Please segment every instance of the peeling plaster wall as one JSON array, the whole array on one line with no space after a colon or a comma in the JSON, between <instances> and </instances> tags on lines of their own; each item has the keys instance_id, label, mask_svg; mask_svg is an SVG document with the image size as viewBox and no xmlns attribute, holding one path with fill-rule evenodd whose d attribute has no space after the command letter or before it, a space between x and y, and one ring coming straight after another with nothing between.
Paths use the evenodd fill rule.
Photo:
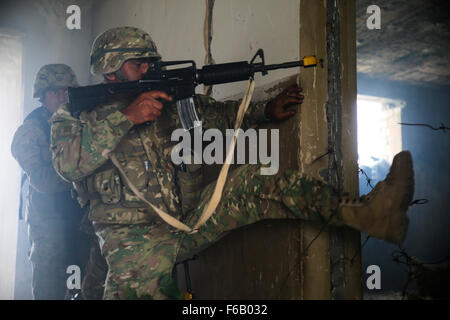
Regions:
<instances>
[{"instance_id":1,"label":"peeling plaster wall","mask_svg":"<svg viewBox=\"0 0 450 320\"><path fill-rule=\"evenodd\" d=\"M211 46L212 57L216 63L222 63L234 61L250 60L258 48L264 48L266 57L266 63L277 63L299 59L299 0L249 0L245 1L227 0L215 0L212 21L213 32ZM112 27L129 25L139 27L150 33L157 46L158 50L165 60L188 59L193 59L199 68L204 65L206 52L204 45L204 28L206 9L206 0L181 1L177 0L134 0L130 1L112 0L106 1L95 1L95 14L93 18L93 37ZM217 99L222 99L243 92L246 86L245 82L214 86L213 97ZM256 85L259 86L296 73L297 69L275 71L264 77L259 74L256 78ZM199 87L196 92L203 92L203 88Z\"/></svg>"},{"instance_id":2,"label":"peeling plaster wall","mask_svg":"<svg viewBox=\"0 0 450 320\"><path fill-rule=\"evenodd\" d=\"M295 60L299 60L299 0L284 0L280 1L264 0L230 1L215 1L213 24L214 22L214 33L212 45L212 55L217 64L229 61L250 60L258 48L264 49L266 62L268 64ZM224 85L214 87L214 97L219 99L243 91L245 84L239 83ZM270 83L278 79L297 73L298 69L274 71L263 77L259 75L255 77L257 86Z\"/></svg>"}]
</instances>

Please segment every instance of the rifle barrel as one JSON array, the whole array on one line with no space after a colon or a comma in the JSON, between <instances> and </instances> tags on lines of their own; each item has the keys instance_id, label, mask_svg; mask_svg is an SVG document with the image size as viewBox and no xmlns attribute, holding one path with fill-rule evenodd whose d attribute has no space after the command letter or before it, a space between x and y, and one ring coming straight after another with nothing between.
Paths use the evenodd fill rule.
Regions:
<instances>
[{"instance_id":1,"label":"rifle barrel","mask_svg":"<svg viewBox=\"0 0 450 320\"><path fill-rule=\"evenodd\" d=\"M304 65L302 60L299 61L295 61L278 64L273 64L264 66L264 69L268 71L272 70L281 69L285 69L289 68L300 67Z\"/></svg>"}]
</instances>

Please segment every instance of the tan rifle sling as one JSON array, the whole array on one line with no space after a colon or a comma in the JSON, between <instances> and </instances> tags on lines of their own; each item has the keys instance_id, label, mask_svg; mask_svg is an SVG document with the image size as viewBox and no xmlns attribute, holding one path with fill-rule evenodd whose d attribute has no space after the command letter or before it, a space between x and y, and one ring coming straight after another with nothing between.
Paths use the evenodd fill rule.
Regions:
<instances>
[{"instance_id":1,"label":"tan rifle sling","mask_svg":"<svg viewBox=\"0 0 450 320\"><path fill-rule=\"evenodd\" d=\"M124 179L126 184L140 200L144 202L148 205L168 224L175 228L190 233L196 233L200 227L207 222L214 212L218 205L221 199L223 190L227 177L230 165L234 155L234 151L239 134L241 125L251 100L254 90L254 80L250 79L242 101L239 107L234 128L234 135L233 140L225 161L222 167L212 196L208 203L205 207L199 219L192 229L177 219L155 206L145 198L145 197L134 185L127 176L116 157L112 152L109 156L112 162L117 168ZM146 147L145 149L150 160L150 155Z\"/></svg>"}]
</instances>

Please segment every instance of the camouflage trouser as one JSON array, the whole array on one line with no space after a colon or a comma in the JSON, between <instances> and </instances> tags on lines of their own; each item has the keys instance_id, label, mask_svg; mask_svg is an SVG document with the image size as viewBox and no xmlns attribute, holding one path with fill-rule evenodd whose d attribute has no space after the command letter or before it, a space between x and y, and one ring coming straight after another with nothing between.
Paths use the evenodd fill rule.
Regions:
<instances>
[{"instance_id":1,"label":"camouflage trouser","mask_svg":"<svg viewBox=\"0 0 450 320\"><path fill-rule=\"evenodd\" d=\"M82 281L82 288L81 288L84 300L101 300L103 297L104 288L108 267L104 258L102 255L97 239L92 237L89 259L86 267L86 271Z\"/></svg>"},{"instance_id":2,"label":"camouflage trouser","mask_svg":"<svg viewBox=\"0 0 450 320\"><path fill-rule=\"evenodd\" d=\"M96 225L97 234L103 244L102 250L109 266L104 299L152 299L179 298L179 293L171 276L172 269L175 263L189 257L210 245L234 229L266 219L276 219L285 218L324 222L337 211L339 198L331 187L317 180L309 178L294 170L281 171L275 176L260 175L260 165L243 165L230 174L223 192L222 199L212 218L194 234L187 234L183 232L175 232L173 228L162 222L154 225L141 224L137 225ZM203 190L199 206L185 220L186 224L193 226L201 214L213 191L215 184L211 183Z\"/></svg>"},{"instance_id":3,"label":"camouflage trouser","mask_svg":"<svg viewBox=\"0 0 450 320\"><path fill-rule=\"evenodd\" d=\"M84 236L78 229L79 225L79 219L73 219L62 214L66 213L62 211L60 215L54 215L50 216L36 212L31 212L28 219L29 229L29 238L32 244L30 259L32 263L33 282L32 284L34 300L60 300L65 299L67 291L67 286L66 281L69 276L66 272L68 265L77 265L82 267L85 241Z\"/></svg>"},{"instance_id":4,"label":"camouflage trouser","mask_svg":"<svg viewBox=\"0 0 450 320\"><path fill-rule=\"evenodd\" d=\"M85 300L101 300L103 296L105 281L108 268L106 261L103 256L93 227L91 222L86 214L83 218L81 224L81 229L89 238L90 246L89 255L85 270L85 274L82 280L82 285L81 289L83 298Z\"/></svg>"}]
</instances>

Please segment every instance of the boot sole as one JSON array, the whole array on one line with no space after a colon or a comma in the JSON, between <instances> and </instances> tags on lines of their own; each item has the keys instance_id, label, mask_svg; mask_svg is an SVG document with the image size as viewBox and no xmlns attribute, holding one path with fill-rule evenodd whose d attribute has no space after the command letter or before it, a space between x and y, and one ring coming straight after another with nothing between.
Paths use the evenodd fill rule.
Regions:
<instances>
[{"instance_id":1,"label":"boot sole","mask_svg":"<svg viewBox=\"0 0 450 320\"><path fill-rule=\"evenodd\" d=\"M409 151L402 151L394 157L393 162L391 167L390 178L400 184L402 188L403 192L402 199L400 205L401 210L407 210L413 199L414 191L414 179L413 162L411 154Z\"/></svg>"},{"instance_id":2,"label":"boot sole","mask_svg":"<svg viewBox=\"0 0 450 320\"><path fill-rule=\"evenodd\" d=\"M399 209L393 211L389 224L389 229L395 228L393 234L395 234L394 238L387 239L397 244L401 244L405 240L408 228L409 220L406 213L413 199L414 191L414 178L413 163L411 153L408 151L403 151L395 156L392 164L388 183L392 185L394 181L398 184L401 191L399 196L401 199L399 205Z\"/></svg>"}]
</instances>

